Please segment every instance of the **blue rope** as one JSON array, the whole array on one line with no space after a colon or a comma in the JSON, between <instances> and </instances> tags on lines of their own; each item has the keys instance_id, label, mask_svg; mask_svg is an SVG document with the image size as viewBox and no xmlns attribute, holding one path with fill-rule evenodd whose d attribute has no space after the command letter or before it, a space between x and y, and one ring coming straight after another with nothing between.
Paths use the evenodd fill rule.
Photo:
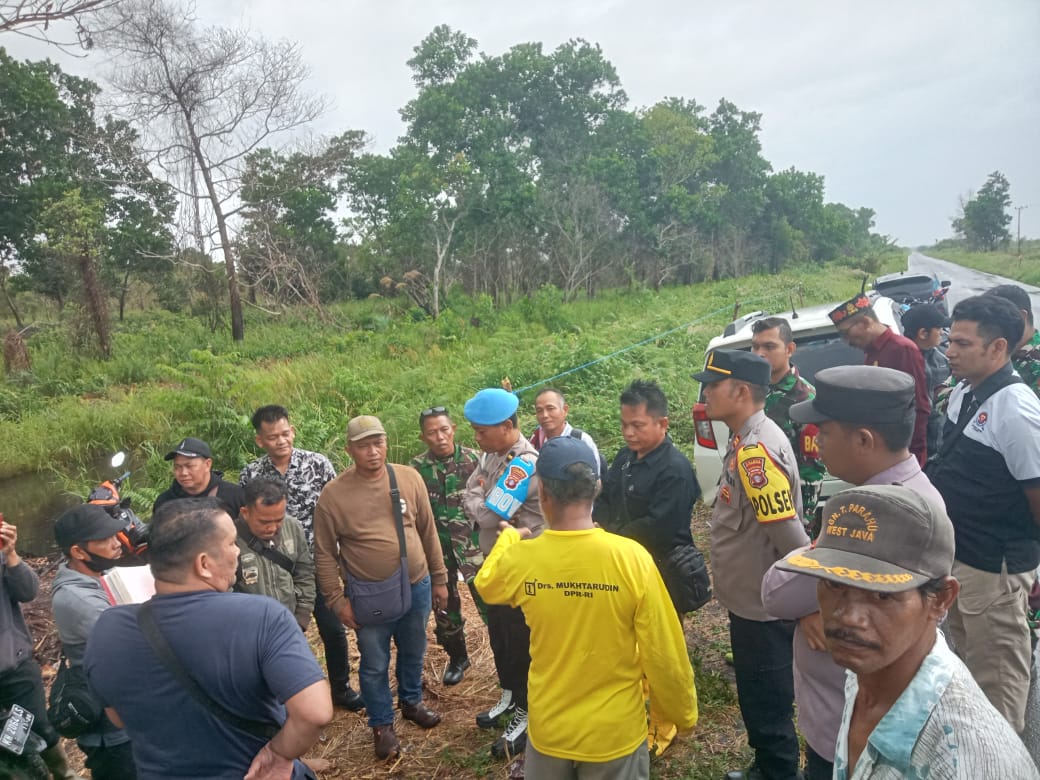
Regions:
<instances>
[{"instance_id":1,"label":"blue rope","mask_svg":"<svg viewBox=\"0 0 1040 780\"><path fill-rule=\"evenodd\" d=\"M717 315L732 309L732 305L727 305L712 311L687 323L668 330L580 365L513 391L518 396L531 389L585 369L602 362L700 323ZM766 298L760 298L742 302L745 305L775 300L776 296Z\"/></svg>"}]
</instances>

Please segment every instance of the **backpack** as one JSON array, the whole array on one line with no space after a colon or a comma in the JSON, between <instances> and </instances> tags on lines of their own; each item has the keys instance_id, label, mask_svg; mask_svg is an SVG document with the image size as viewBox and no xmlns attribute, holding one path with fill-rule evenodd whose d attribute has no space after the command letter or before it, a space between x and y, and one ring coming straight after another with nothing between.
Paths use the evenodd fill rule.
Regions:
<instances>
[{"instance_id":1,"label":"backpack","mask_svg":"<svg viewBox=\"0 0 1040 780\"><path fill-rule=\"evenodd\" d=\"M601 452L597 450L599 461L599 477L601 481L605 481L609 467L609 465L605 457ZM581 440L584 434L584 431L573 426L569 436Z\"/></svg>"}]
</instances>

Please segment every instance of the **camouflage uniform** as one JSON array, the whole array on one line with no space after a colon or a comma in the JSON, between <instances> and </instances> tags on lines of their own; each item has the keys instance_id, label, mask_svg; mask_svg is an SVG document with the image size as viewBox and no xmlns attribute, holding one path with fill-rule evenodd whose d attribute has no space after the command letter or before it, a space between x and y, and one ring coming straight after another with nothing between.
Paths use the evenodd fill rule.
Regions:
<instances>
[{"instance_id":1,"label":"camouflage uniform","mask_svg":"<svg viewBox=\"0 0 1040 780\"><path fill-rule=\"evenodd\" d=\"M1040 397L1040 330L1036 330L1031 339L1012 355L1011 360L1013 367L1027 385Z\"/></svg>"},{"instance_id":2,"label":"camouflage uniform","mask_svg":"<svg viewBox=\"0 0 1040 780\"><path fill-rule=\"evenodd\" d=\"M803 505L803 523L809 525L814 515L822 483L826 470L819 458L816 442L817 426L813 424L797 425L790 419L789 410L792 404L815 398L815 387L800 376L796 367L792 365L790 372L775 384L770 384L764 410L767 416L780 427L791 443L796 456L799 472Z\"/></svg>"},{"instance_id":3,"label":"camouflage uniform","mask_svg":"<svg viewBox=\"0 0 1040 780\"><path fill-rule=\"evenodd\" d=\"M445 460L438 459L428 450L410 461L410 465L420 473L427 487L448 574L448 602L445 610L435 610L435 634L438 642L452 658L466 657L464 625L458 588L459 572L483 615L484 604L471 584L484 559L479 547L474 523L464 513L461 498L468 478L478 466L479 452L456 444L454 456Z\"/></svg>"}]
</instances>

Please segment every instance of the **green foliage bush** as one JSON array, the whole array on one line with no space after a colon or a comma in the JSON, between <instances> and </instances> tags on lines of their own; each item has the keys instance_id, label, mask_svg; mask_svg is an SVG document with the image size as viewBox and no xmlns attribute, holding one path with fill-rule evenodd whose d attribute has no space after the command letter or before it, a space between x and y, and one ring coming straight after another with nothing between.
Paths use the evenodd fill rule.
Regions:
<instances>
[{"instance_id":1,"label":"green foliage bush","mask_svg":"<svg viewBox=\"0 0 1040 780\"><path fill-rule=\"evenodd\" d=\"M163 311L132 315L114 329L114 359L104 362L74 352L60 329L44 330L29 339L33 373L0 381L0 437L19 446L6 448L0 478L57 467L82 486L97 478L92 469L98 455L127 448L143 466L134 477L134 490L144 499L170 482L169 464L161 459L175 441L192 434L210 442L217 466L233 478L244 464L258 455L248 417L260 404L284 403L291 411L300 446L326 452L338 467L347 465L342 432L347 418L360 413L380 414L390 436L391 458L404 463L421 448L415 415L423 407L446 404L460 420L460 440L472 442L471 432L460 416L463 403L477 390L510 379L515 389L522 389L520 416L524 431L534 428L533 398L547 379L567 393L573 423L590 432L611 455L622 446L617 420L617 397L625 383L638 376L658 379L670 397L672 434L689 453L693 430L688 411L698 391L688 374L702 362L705 344L730 320L736 300L745 312L757 308L785 311L793 295L797 305L841 299L860 287L861 270L815 265L776 276L758 276L701 285L670 288L604 291L596 299L564 304L559 291L547 285L525 300L496 311L487 295L470 299L451 291L441 319L414 321L405 302L382 299L351 302L329 310L323 321L306 309L276 316L250 311L246 343L234 344L225 332L210 333L205 322ZM353 323L379 323L379 330L357 329Z\"/></svg>"}]
</instances>

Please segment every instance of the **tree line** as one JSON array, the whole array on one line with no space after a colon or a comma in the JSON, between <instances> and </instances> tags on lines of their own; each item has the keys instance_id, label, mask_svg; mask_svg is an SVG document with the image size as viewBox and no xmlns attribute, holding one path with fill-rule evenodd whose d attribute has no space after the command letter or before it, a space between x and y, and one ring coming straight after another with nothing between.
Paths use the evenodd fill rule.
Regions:
<instances>
[{"instance_id":1,"label":"tree line","mask_svg":"<svg viewBox=\"0 0 1040 780\"><path fill-rule=\"evenodd\" d=\"M437 317L451 288L505 302L552 283L570 299L612 286L688 284L811 262L878 256L889 243L874 231L874 210L825 201L823 175L790 168L776 172L761 152L761 115L722 99L712 110L687 97L666 98L649 107L632 108L615 69L598 45L575 39L547 52L540 43L522 43L501 54L480 53L476 40L442 24L420 42L409 62L416 95L400 111L406 130L387 153L372 152L362 129L301 143L297 140L326 106L302 88L308 72L296 43L267 41L244 31L203 28L175 0L124 0L103 4L90 43L115 56L105 90L48 62L19 62L0 50L0 298L20 325L17 292L32 291L72 311L103 355L110 302L122 316L133 290L148 304L205 316L218 328L228 311L234 339L244 338L242 300L263 308L304 303L322 312L330 302L377 293L407 295L428 315Z\"/></svg>"}]
</instances>

